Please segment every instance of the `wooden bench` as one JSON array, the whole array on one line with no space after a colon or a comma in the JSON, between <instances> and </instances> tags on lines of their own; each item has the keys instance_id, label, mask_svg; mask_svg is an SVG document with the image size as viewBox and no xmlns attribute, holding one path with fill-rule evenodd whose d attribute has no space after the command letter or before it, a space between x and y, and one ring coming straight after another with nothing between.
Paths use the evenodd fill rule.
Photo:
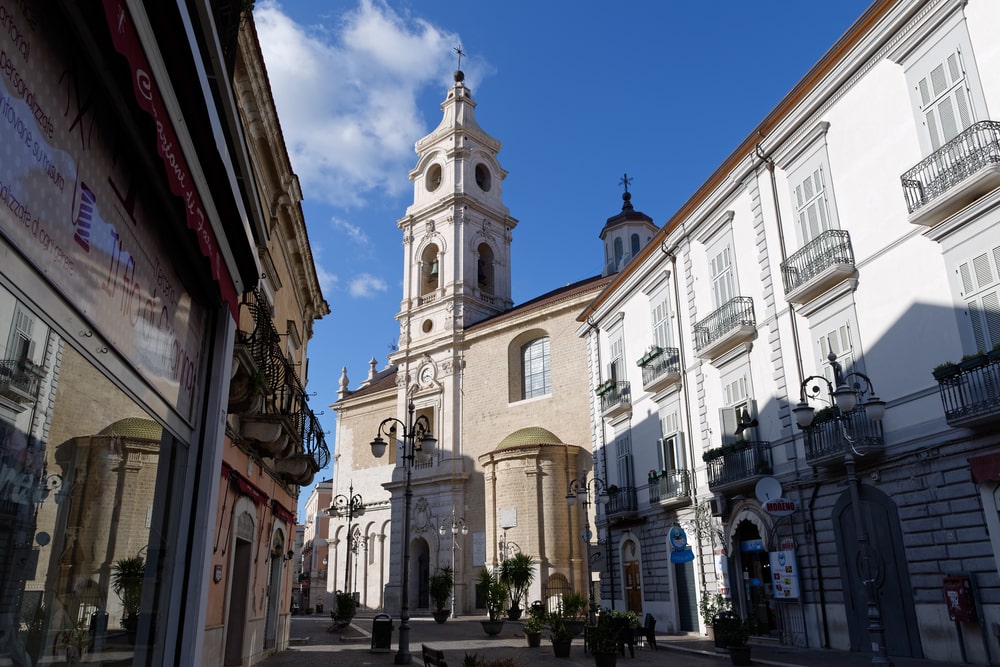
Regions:
<instances>
[{"instance_id":1,"label":"wooden bench","mask_svg":"<svg viewBox=\"0 0 1000 667\"><path fill-rule=\"evenodd\" d=\"M444 654L443 650L434 649L422 643L422 654L425 667L447 667L447 664L444 658Z\"/></svg>"}]
</instances>

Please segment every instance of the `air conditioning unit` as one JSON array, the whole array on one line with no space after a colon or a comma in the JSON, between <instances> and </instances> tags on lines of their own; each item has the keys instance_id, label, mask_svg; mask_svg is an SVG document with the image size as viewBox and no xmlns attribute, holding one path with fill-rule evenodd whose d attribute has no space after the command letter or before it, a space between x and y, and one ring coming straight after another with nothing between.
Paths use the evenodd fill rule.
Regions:
<instances>
[{"instance_id":1,"label":"air conditioning unit","mask_svg":"<svg viewBox=\"0 0 1000 667\"><path fill-rule=\"evenodd\" d=\"M727 508L727 502L725 497L721 495L715 495L710 500L711 514L716 517L722 517L725 515Z\"/></svg>"}]
</instances>

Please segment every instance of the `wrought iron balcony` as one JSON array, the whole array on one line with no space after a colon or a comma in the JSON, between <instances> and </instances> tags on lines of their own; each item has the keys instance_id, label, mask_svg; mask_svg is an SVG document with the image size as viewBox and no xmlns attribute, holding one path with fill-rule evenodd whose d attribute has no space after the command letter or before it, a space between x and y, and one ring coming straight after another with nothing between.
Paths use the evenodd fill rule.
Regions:
<instances>
[{"instance_id":1,"label":"wrought iron balcony","mask_svg":"<svg viewBox=\"0 0 1000 667\"><path fill-rule=\"evenodd\" d=\"M817 414L812 424L803 430L805 438L806 460L809 465L817 466L840 467L844 462L844 456L853 453L863 456L883 453L884 445L881 424L869 418L863 405L859 405L852 411L842 416L836 408L827 408Z\"/></svg>"},{"instance_id":2,"label":"wrought iron balcony","mask_svg":"<svg viewBox=\"0 0 1000 667\"><path fill-rule=\"evenodd\" d=\"M967 361L955 368L953 374L938 378L940 394L947 422L953 426L975 426L987 424L1000 420L1000 359L991 359L995 355L991 351L990 356L983 355Z\"/></svg>"},{"instance_id":3,"label":"wrought iron balcony","mask_svg":"<svg viewBox=\"0 0 1000 667\"><path fill-rule=\"evenodd\" d=\"M631 402L630 383L626 381L609 380L598 387L596 393L601 402L601 413L604 418L611 419L627 412L631 412Z\"/></svg>"},{"instance_id":4,"label":"wrought iron balcony","mask_svg":"<svg viewBox=\"0 0 1000 667\"><path fill-rule=\"evenodd\" d=\"M981 121L975 123L902 175L901 180L911 223L925 225L934 225L990 190L1000 186L1000 121Z\"/></svg>"},{"instance_id":5,"label":"wrought iron balcony","mask_svg":"<svg viewBox=\"0 0 1000 667\"><path fill-rule=\"evenodd\" d=\"M841 282L856 275L854 255L849 233L845 230L826 230L788 258L781 265L786 301L797 304L806 303Z\"/></svg>"},{"instance_id":6,"label":"wrought iron balcony","mask_svg":"<svg viewBox=\"0 0 1000 667\"><path fill-rule=\"evenodd\" d=\"M648 490L650 506L672 506L691 502L691 475L689 470L671 470L650 473Z\"/></svg>"},{"instance_id":7,"label":"wrought iron balcony","mask_svg":"<svg viewBox=\"0 0 1000 667\"><path fill-rule=\"evenodd\" d=\"M756 325L753 301L750 297L737 296L732 299L702 320L695 324L694 333L696 353L699 358L715 359L740 343L751 340L756 336Z\"/></svg>"},{"instance_id":8,"label":"wrought iron balcony","mask_svg":"<svg viewBox=\"0 0 1000 667\"><path fill-rule=\"evenodd\" d=\"M638 510L636 487L619 487L616 492L609 491L609 501L605 508L605 514L608 519L618 519L635 514Z\"/></svg>"},{"instance_id":9,"label":"wrought iron balcony","mask_svg":"<svg viewBox=\"0 0 1000 667\"><path fill-rule=\"evenodd\" d=\"M726 491L753 486L759 478L771 474L772 470L770 442L764 441L745 441L734 445L730 445L706 452L705 456L709 487L713 492Z\"/></svg>"},{"instance_id":10,"label":"wrought iron balcony","mask_svg":"<svg viewBox=\"0 0 1000 667\"><path fill-rule=\"evenodd\" d=\"M42 377L44 377L44 373L34 372L34 367L30 370L26 369L23 360L13 359L0 360L0 394L6 395L23 404L33 403L37 397Z\"/></svg>"},{"instance_id":11,"label":"wrought iron balcony","mask_svg":"<svg viewBox=\"0 0 1000 667\"><path fill-rule=\"evenodd\" d=\"M680 361L678 348L666 348L654 347L636 363L642 368L643 390L651 392L658 391L680 381Z\"/></svg>"}]
</instances>

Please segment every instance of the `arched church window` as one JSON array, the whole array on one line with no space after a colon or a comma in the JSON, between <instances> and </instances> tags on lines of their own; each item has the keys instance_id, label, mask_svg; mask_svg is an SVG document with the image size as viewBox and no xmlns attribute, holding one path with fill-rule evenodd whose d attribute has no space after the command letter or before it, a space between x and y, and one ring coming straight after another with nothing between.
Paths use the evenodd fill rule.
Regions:
<instances>
[{"instance_id":1,"label":"arched church window","mask_svg":"<svg viewBox=\"0 0 1000 667\"><path fill-rule=\"evenodd\" d=\"M631 234L631 257L635 257L639 253L640 249L640 236L636 233Z\"/></svg>"},{"instance_id":2,"label":"arched church window","mask_svg":"<svg viewBox=\"0 0 1000 667\"><path fill-rule=\"evenodd\" d=\"M614 238L614 258L616 271L621 268L624 256L624 246L623 241L620 237Z\"/></svg>"},{"instance_id":3,"label":"arched church window","mask_svg":"<svg viewBox=\"0 0 1000 667\"><path fill-rule=\"evenodd\" d=\"M479 245L478 249L477 272L477 283L482 291L490 293L494 292L494 257L492 249L488 244L483 243Z\"/></svg>"},{"instance_id":4,"label":"arched church window","mask_svg":"<svg viewBox=\"0 0 1000 667\"><path fill-rule=\"evenodd\" d=\"M442 167L438 164L434 164L428 169L425 182L425 186L428 191L431 192L435 191L440 185L442 180Z\"/></svg>"},{"instance_id":5,"label":"arched church window","mask_svg":"<svg viewBox=\"0 0 1000 667\"><path fill-rule=\"evenodd\" d=\"M522 395L524 399L547 395L551 393L550 354L549 338L545 336L531 341L524 345L521 352L522 366Z\"/></svg>"}]
</instances>

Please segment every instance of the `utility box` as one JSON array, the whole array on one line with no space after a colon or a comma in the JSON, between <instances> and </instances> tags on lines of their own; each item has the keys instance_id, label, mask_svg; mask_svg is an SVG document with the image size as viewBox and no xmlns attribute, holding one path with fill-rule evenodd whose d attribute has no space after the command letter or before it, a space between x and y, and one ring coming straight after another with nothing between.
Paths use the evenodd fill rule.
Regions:
<instances>
[{"instance_id":1,"label":"utility box","mask_svg":"<svg viewBox=\"0 0 1000 667\"><path fill-rule=\"evenodd\" d=\"M386 614L380 614L375 616L372 623L371 642L371 653L378 653L389 652L391 649L393 626L391 617Z\"/></svg>"},{"instance_id":2,"label":"utility box","mask_svg":"<svg viewBox=\"0 0 1000 667\"><path fill-rule=\"evenodd\" d=\"M976 620L975 601L971 579L968 575L958 575L943 577L943 591L948 610L950 620L958 622L970 622Z\"/></svg>"}]
</instances>

